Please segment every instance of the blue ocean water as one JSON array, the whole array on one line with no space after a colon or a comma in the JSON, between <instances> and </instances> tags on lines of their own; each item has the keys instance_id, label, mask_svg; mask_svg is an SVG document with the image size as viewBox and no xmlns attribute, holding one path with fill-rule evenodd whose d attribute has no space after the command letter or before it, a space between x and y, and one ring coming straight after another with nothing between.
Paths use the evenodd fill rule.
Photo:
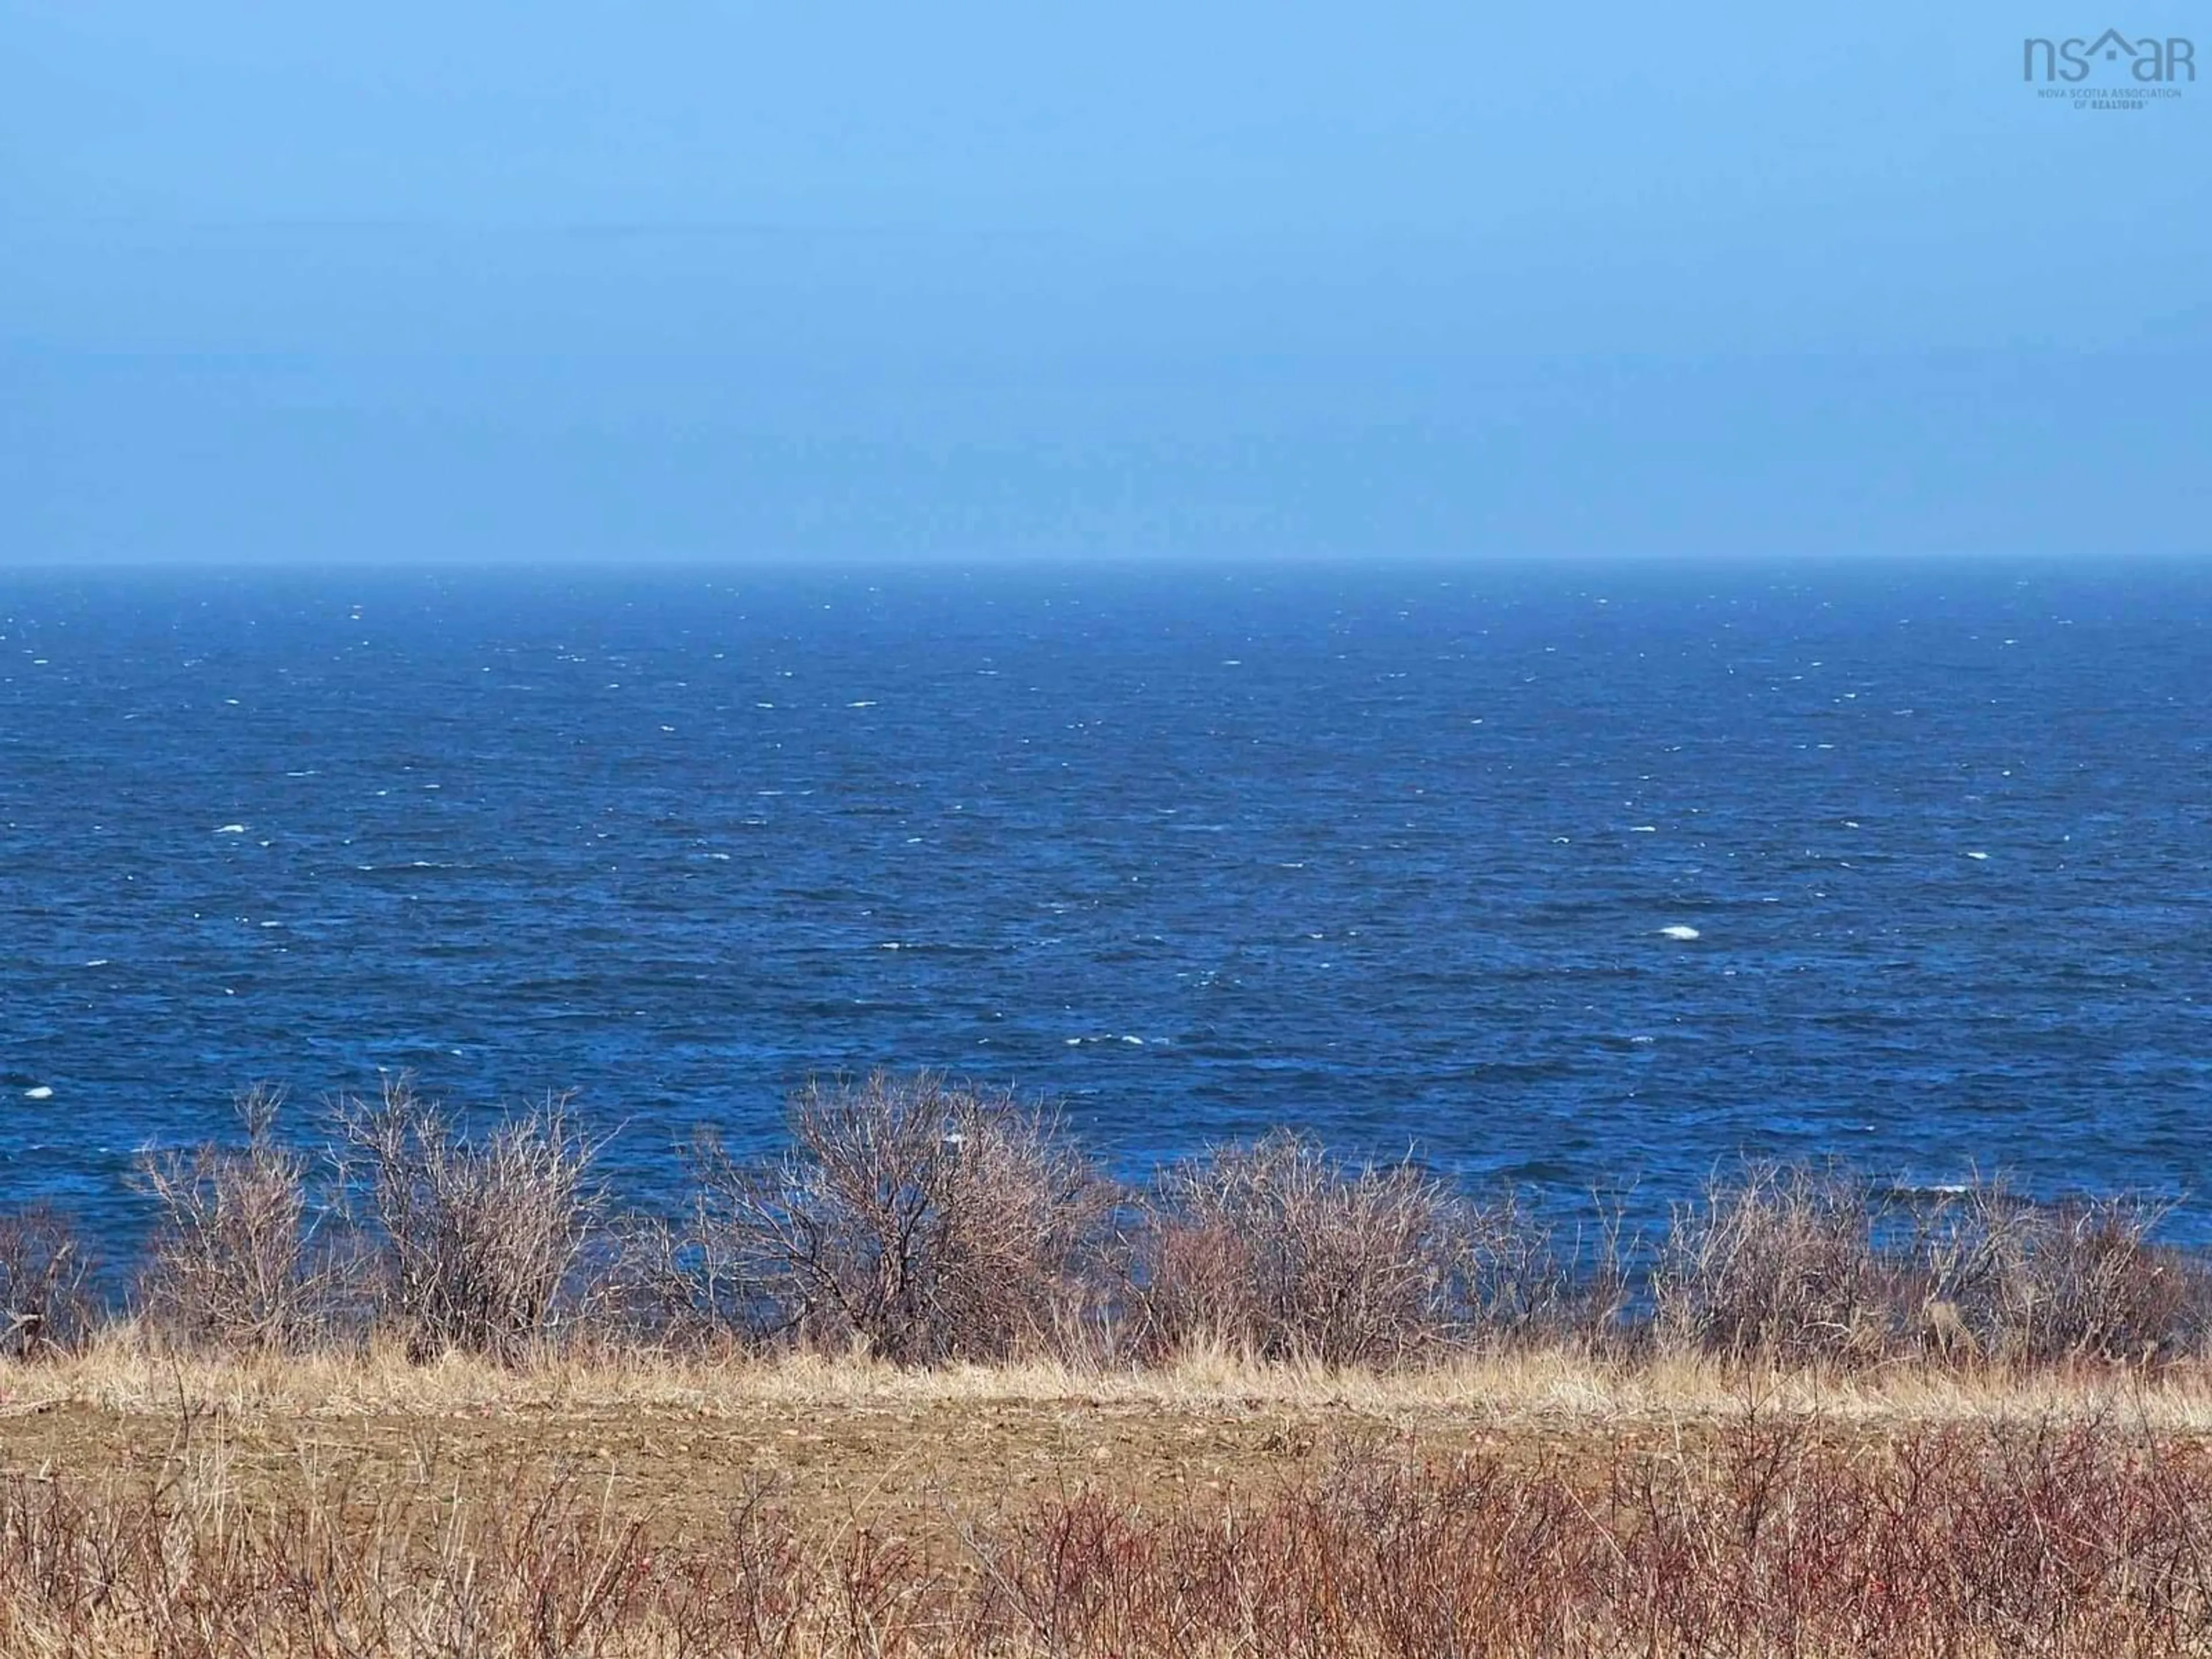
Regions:
<instances>
[{"instance_id":1,"label":"blue ocean water","mask_svg":"<svg viewBox=\"0 0 2212 1659\"><path fill-rule=\"evenodd\" d=\"M124 1178L135 1148L224 1132L233 1091L271 1079L304 1101L404 1068L457 1103L574 1091L633 1189L666 1191L673 1141L704 1121L740 1141L772 1135L787 1089L836 1068L937 1066L1050 1096L1125 1169L1286 1122L1351 1152L1405 1152L1571 1206L1591 1187L1632 1183L1632 1212L1654 1216L1737 1152L1840 1156L1908 1186L2003 1167L2036 1189L2136 1188L2183 1199L2182 1231L2203 1233L2212 1110L2212 565L1980 563L1565 568L542 572L21 572L0 576L0 1143L5 1198L57 1197L118 1232L135 1224Z\"/></svg>"}]
</instances>

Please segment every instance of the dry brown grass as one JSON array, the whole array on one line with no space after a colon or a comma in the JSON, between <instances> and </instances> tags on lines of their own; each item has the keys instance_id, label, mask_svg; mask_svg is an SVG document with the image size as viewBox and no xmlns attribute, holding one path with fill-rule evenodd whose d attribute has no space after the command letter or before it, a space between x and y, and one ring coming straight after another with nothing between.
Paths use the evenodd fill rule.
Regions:
<instances>
[{"instance_id":1,"label":"dry brown grass","mask_svg":"<svg viewBox=\"0 0 2212 1659\"><path fill-rule=\"evenodd\" d=\"M2106 1365L2039 1368L1894 1365L1869 1370L1738 1364L1692 1355L1599 1356L1575 1348L1452 1356L1420 1367L1336 1367L1200 1349L1152 1367L1040 1358L1005 1364L910 1367L857 1355L546 1351L522 1365L455 1351L424 1364L394 1343L313 1354L173 1353L122 1324L66 1357L0 1363L0 1413L30 1421L69 1407L119 1420L162 1420L185 1404L234 1425L354 1419L607 1420L658 1413L733 1420L763 1413L947 1411L986 1419L996 1413L1111 1411L1160 1419L1319 1419L1413 1435L1437 1429L1588 1435L1661 1433L1727 1419L1755 1399L1763 1409L1883 1434L1908 1426L2057 1419L2121 1420L2156 1435L2212 1436L2212 1366L2192 1361L2152 1370Z\"/></svg>"},{"instance_id":2,"label":"dry brown grass","mask_svg":"<svg viewBox=\"0 0 2212 1659\"><path fill-rule=\"evenodd\" d=\"M1194 1350L1156 1368L1054 1360L915 1367L856 1356L539 1352L520 1364L456 1351L420 1364L392 1337L362 1352L182 1353L114 1326L73 1354L0 1364L0 1653L169 1656L860 1654L2039 1654L2197 1652L2212 1642L2201 1563L2212 1562L2212 1368L1898 1364L1853 1370L1532 1348L1376 1370Z\"/></svg>"},{"instance_id":3,"label":"dry brown grass","mask_svg":"<svg viewBox=\"0 0 2212 1659\"><path fill-rule=\"evenodd\" d=\"M1370 1654L1935 1656L2212 1653L2212 1281L2203 1261L2156 1243L2157 1211L2126 1202L2033 1206L1990 1184L1911 1203L1842 1171L1745 1166L1684 1213L1653 1255L1571 1248L1509 1200L1483 1204L1413 1165L1346 1164L1288 1135L1175 1166L1139 1193L1112 1186L1051 1113L939 1079L878 1077L798 1097L787 1154L744 1164L700 1146L695 1210L653 1230L612 1212L585 1140L556 1104L470 1134L402 1083L374 1104L338 1103L323 1163L275 1135L276 1096L248 1096L240 1143L147 1156L138 1175L156 1222L134 1313L96 1316L80 1243L50 1212L0 1217L0 1656L483 1656Z\"/></svg>"},{"instance_id":4,"label":"dry brown grass","mask_svg":"<svg viewBox=\"0 0 2212 1659\"><path fill-rule=\"evenodd\" d=\"M6 1471L0 1471L0 1652L85 1656L898 1654L2094 1655L2200 1652L2212 1638L2212 1389L2197 1376L1990 1378L1973 1388L1948 1373L1856 1395L1825 1379L1553 1358L1385 1376L1215 1361L1172 1373L1101 1374L1053 1365L932 1371L795 1357L769 1364L506 1367L480 1358L165 1361L116 1337L63 1366L4 1366Z\"/></svg>"}]
</instances>

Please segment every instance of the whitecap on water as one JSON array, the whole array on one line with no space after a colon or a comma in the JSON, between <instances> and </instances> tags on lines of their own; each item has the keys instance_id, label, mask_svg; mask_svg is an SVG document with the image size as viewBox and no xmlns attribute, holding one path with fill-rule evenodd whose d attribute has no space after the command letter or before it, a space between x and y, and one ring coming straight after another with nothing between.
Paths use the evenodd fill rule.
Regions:
<instances>
[{"instance_id":1,"label":"whitecap on water","mask_svg":"<svg viewBox=\"0 0 2212 1659\"><path fill-rule=\"evenodd\" d=\"M1671 939L1684 941L1695 940L1701 937L1700 931L1693 927L1681 924L1674 924L1665 927L1659 930L1662 935Z\"/></svg>"},{"instance_id":2,"label":"whitecap on water","mask_svg":"<svg viewBox=\"0 0 2212 1659\"><path fill-rule=\"evenodd\" d=\"M229 823L217 828L213 833L219 835L241 835L246 833L246 826L241 823Z\"/></svg>"},{"instance_id":3,"label":"whitecap on water","mask_svg":"<svg viewBox=\"0 0 2212 1659\"><path fill-rule=\"evenodd\" d=\"M1654 825L1638 825L1630 827L1629 833L1644 834L1649 833L1657 833L1657 827Z\"/></svg>"},{"instance_id":4,"label":"whitecap on water","mask_svg":"<svg viewBox=\"0 0 2212 1659\"><path fill-rule=\"evenodd\" d=\"M1966 855L1968 859L1980 861L1988 860L1990 855L1986 851L1968 851Z\"/></svg>"},{"instance_id":5,"label":"whitecap on water","mask_svg":"<svg viewBox=\"0 0 2212 1659\"><path fill-rule=\"evenodd\" d=\"M52 1098L54 1091L49 1085L37 1085L23 1091L25 1098L32 1100L45 1100Z\"/></svg>"}]
</instances>

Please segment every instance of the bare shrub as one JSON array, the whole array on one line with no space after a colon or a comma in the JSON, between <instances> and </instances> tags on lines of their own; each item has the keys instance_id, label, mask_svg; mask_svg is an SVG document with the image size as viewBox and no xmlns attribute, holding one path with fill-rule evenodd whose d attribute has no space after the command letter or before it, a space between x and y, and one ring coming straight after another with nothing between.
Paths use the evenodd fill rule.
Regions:
<instances>
[{"instance_id":1,"label":"bare shrub","mask_svg":"<svg viewBox=\"0 0 2212 1659\"><path fill-rule=\"evenodd\" d=\"M1619 1207L1601 1208L1595 1224L1578 1225L1563 1237L1561 1230L1508 1194L1493 1200L1468 1204L1460 1212L1468 1300L1469 1340L1493 1348L1559 1343L1588 1349L1618 1345L1627 1333L1623 1322L1632 1283L1634 1245L1626 1239Z\"/></svg>"},{"instance_id":2,"label":"bare shrub","mask_svg":"<svg viewBox=\"0 0 2212 1659\"><path fill-rule=\"evenodd\" d=\"M0 1216L0 1356L18 1359L38 1358L72 1348L89 1334L96 1309L89 1284L94 1263L71 1220L49 1206L38 1205Z\"/></svg>"},{"instance_id":3,"label":"bare shrub","mask_svg":"<svg viewBox=\"0 0 2212 1659\"><path fill-rule=\"evenodd\" d=\"M787 1113L793 1146L785 1155L757 1164L734 1160L710 1134L690 1149L699 1194L684 1276L693 1309L707 1322L835 1349L859 1341L874 1356L902 1364L994 1358L1081 1346L1103 1314L1103 1289L1089 1267L1103 1251L1115 1208L1115 1190L1050 1112L1023 1106L1012 1094L952 1083L933 1073L901 1079L879 1072L860 1083L811 1084L793 1097Z\"/></svg>"},{"instance_id":4,"label":"bare shrub","mask_svg":"<svg viewBox=\"0 0 2212 1659\"><path fill-rule=\"evenodd\" d=\"M1655 1334L1661 1342L1737 1358L1757 1357L1784 1362L1871 1360L1887 1352L1899 1318L1898 1273L1877 1245L1878 1211L1866 1184L1842 1170L1753 1163L1731 1180L1715 1180L1699 1205L1678 1206L1650 1281Z\"/></svg>"},{"instance_id":5,"label":"bare shrub","mask_svg":"<svg viewBox=\"0 0 2212 1659\"><path fill-rule=\"evenodd\" d=\"M739 1322L729 1311L729 1300L703 1257L691 1218L620 1207L605 1218L605 1231L589 1270L598 1280L592 1338L606 1347L641 1352L682 1351L693 1355L720 1346L738 1346ZM696 1189L687 1195L687 1204L696 1211L700 1200Z\"/></svg>"},{"instance_id":6,"label":"bare shrub","mask_svg":"<svg viewBox=\"0 0 2212 1659\"><path fill-rule=\"evenodd\" d=\"M157 1206L158 1219L138 1288L143 1310L151 1328L167 1339L188 1345L250 1349L297 1347L324 1331L331 1280L315 1261L306 1157L278 1140L274 1131L283 1101L281 1091L257 1085L235 1103L246 1138L242 1147L205 1144L185 1150L147 1150L138 1157L134 1184Z\"/></svg>"},{"instance_id":7,"label":"bare shrub","mask_svg":"<svg viewBox=\"0 0 2212 1659\"><path fill-rule=\"evenodd\" d=\"M1219 1345L1267 1358L1303 1358L1329 1364L1387 1364L1434 1349L1468 1334L1479 1302L1481 1217L1449 1186L1413 1164L1345 1165L1297 1133L1279 1130L1249 1146L1224 1147L1171 1166L1159 1176L1143 1231L1144 1252L1129 1291L1138 1316L1136 1340L1140 1349L1163 1352L1194 1345ZM1514 1243L1518 1229L1495 1227L1502 1214L1491 1218L1498 1237ZM1543 1295L1525 1285L1515 1293L1534 1307Z\"/></svg>"},{"instance_id":8,"label":"bare shrub","mask_svg":"<svg viewBox=\"0 0 2212 1659\"><path fill-rule=\"evenodd\" d=\"M411 1357L427 1358L452 1349L518 1359L532 1346L562 1335L581 1319L595 1288L580 1270L603 1213L603 1196L588 1177L597 1147L585 1141L561 1099L507 1119L481 1138L471 1137L402 1079L386 1084L378 1101L343 1098L335 1108L344 1187L367 1211L366 1242L378 1322L401 1335Z\"/></svg>"},{"instance_id":9,"label":"bare shrub","mask_svg":"<svg viewBox=\"0 0 2212 1659\"><path fill-rule=\"evenodd\" d=\"M2154 1243L2153 1233L2166 1212L2157 1205L2127 1197L2040 1206L2018 1199L1998 1181L1973 1183L1923 1226L1914 1249L1915 1264L1926 1287L1926 1306L1978 1356L2014 1364L2168 1359L2200 1350L2212 1322L2212 1279L2202 1260Z\"/></svg>"},{"instance_id":10,"label":"bare shrub","mask_svg":"<svg viewBox=\"0 0 2212 1659\"><path fill-rule=\"evenodd\" d=\"M2002 1181L1978 1180L1929 1200L1880 1196L1862 1180L1843 1170L1753 1164L1733 1181L1715 1182L1702 1206L1679 1209L1652 1279L1653 1325L1660 1341L1738 1358L1851 1364L1895 1356L2020 1364L2160 1360L2199 1351L2212 1324L2212 1277L2200 1260L2152 1242L2161 1209L2130 1198L2044 1206L2014 1195Z\"/></svg>"}]
</instances>

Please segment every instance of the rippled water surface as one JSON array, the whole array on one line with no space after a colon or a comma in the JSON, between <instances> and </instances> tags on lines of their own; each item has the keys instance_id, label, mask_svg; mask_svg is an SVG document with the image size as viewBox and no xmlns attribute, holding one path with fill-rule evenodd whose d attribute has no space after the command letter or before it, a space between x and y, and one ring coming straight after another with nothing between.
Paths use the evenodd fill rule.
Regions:
<instances>
[{"instance_id":1,"label":"rippled water surface","mask_svg":"<svg viewBox=\"0 0 2212 1659\"><path fill-rule=\"evenodd\" d=\"M131 1150L222 1128L234 1089L273 1078L305 1099L404 1067L458 1101L577 1090L634 1185L666 1173L672 1140L701 1121L765 1135L794 1081L836 1067L937 1065L1052 1094L1125 1167L1286 1121L1352 1150L1402 1151L1570 1199L1592 1184L1637 1181L1634 1206L1652 1212L1736 1151L1841 1154L1909 1185L2008 1166L2033 1183L2203 1194L2212 1166L2212 769L2207 767L2212 566L1989 564L1424 570L0 574L0 1139L9 1196L58 1195L120 1228Z\"/></svg>"}]
</instances>

